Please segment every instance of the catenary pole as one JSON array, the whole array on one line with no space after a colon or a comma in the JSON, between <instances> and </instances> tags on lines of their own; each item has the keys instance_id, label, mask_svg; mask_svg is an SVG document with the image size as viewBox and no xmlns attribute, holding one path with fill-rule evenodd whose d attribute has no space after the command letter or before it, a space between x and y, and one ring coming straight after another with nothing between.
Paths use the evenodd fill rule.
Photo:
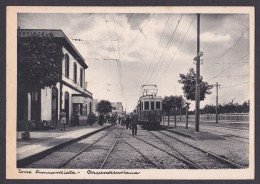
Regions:
<instances>
[{"instance_id":1,"label":"catenary pole","mask_svg":"<svg viewBox=\"0 0 260 184\"><path fill-rule=\"evenodd\" d=\"M200 111L199 113L200 107L200 79L199 81L200 73L200 58L199 54L200 50L200 14L197 14L197 48L196 65L196 85L195 102L195 132L199 132L199 123Z\"/></svg>"}]
</instances>

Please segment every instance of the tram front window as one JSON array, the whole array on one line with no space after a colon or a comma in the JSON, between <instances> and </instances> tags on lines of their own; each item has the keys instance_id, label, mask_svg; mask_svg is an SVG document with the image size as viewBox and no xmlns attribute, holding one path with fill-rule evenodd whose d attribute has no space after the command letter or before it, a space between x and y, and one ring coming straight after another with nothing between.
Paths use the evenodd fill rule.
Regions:
<instances>
[{"instance_id":1,"label":"tram front window","mask_svg":"<svg viewBox=\"0 0 260 184\"><path fill-rule=\"evenodd\" d=\"M151 102L151 110L154 110L154 102Z\"/></svg>"},{"instance_id":2,"label":"tram front window","mask_svg":"<svg viewBox=\"0 0 260 184\"><path fill-rule=\"evenodd\" d=\"M144 110L149 110L149 103L150 102L146 101L144 103Z\"/></svg>"},{"instance_id":3,"label":"tram front window","mask_svg":"<svg viewBox=\"0 0 260 184\"><path fill-rule=\"evenodd\" d=\"M159 110L161 109L160 105L161 107L160 103L161 104L158 100L156 103L156 109Z\"/></svg>"}]
</instances>

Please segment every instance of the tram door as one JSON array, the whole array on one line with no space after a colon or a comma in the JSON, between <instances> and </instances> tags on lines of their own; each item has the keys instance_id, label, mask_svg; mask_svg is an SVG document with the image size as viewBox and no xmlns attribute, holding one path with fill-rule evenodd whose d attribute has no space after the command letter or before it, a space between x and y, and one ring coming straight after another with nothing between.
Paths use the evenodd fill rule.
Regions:
<instances>
[{"instance_id":1,"label":"tram door","mask_svg":"<svg viewBox=\"0 0 260 184\"><path fill-rule=\"evenodd\" d=\"M65 105L66 119L67 124L68 123L69 117L69 93L67 92L65 92Z\"/></svg>"},{"instance_id":2,"label":"tram door","mask_svg":"<svg viewBox=\"0 0 260 184\"><path fill-rule=\"evenodd\" d=\"M53 121L57 121L58 119L58 89L56 88L52 88L52 119Z\"/></svg>"}]
</instances>

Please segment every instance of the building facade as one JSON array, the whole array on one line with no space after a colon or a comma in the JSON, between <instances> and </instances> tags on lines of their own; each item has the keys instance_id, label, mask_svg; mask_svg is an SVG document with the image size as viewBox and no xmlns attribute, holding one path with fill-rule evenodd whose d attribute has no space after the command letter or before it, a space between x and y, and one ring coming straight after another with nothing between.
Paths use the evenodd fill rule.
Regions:
<instances>
[{"instance_id":1,"label":"building facade","mask_svg":"<svg viewBox=\"0 0 260 184\"><path fill-rule=\"evenodd\" d=\"M18 98L18 120L42 120L55 122L55 121L59 120L59 114L61 110L65 110L67 122L72 119L74 113L79 112L82 118L86 118L92 111L92 106L93 102L92 93L87 90L85 80L86 73L85 72L88 67L85 62L84 58L80 54L67 37L62 30L30 29L18 29L18 37L24 37L24 42L26 42L26 38L32 36L43 36L49 34L53 36L54 41L62 46L63 57L62 64L60 69L61 75L55 86L51 88L49 87L28 94L26 98Z\"/></svg>"},{"instance_id":2,"label":"building facade","mask_svg":"<svg viewBox=\"0 0 260 184\"><path fill-rule=\"evenodd\" d=\"M123 115L124 113L122 102L111 102L112 108L112 113L117 113L119 115Z\"/></svg>"}]
</instances>

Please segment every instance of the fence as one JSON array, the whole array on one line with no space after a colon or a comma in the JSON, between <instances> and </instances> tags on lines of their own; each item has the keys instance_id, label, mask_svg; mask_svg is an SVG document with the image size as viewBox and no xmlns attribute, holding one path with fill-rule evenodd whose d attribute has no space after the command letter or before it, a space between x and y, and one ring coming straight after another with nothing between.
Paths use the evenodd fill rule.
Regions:
<instances>
[{"instance_id":1,"label":"fence","mask_svg":"<svg viewBox=\"0 0 260 184\"><path fill-rule=\"evenodd\" d=\"M225 113L223 114L219 114L218 117L219 122L223 121L224 123L225 121L232 122L249 122L249 114L247 113ZM216 114L200 114L200 121L215 122L216 120ZM186 121L186 115L177 115L176 118L177 121ZM189 115L189 121L195 121L195 115ZM174 120L174 116L170 116L170 120ZM168 117L166 116L165 115L164 120L168 120Z\"/></svg>"}]
</instances>

